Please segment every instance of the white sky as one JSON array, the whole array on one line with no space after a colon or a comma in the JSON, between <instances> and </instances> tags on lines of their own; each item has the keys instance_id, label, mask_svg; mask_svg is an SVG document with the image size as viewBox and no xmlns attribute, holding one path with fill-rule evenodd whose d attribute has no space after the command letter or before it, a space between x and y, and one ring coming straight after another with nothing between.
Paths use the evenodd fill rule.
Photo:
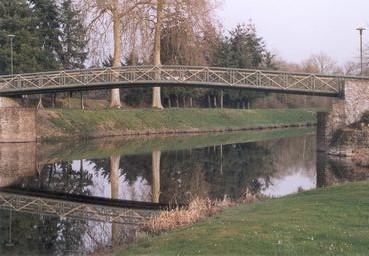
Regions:
<instances>
[{"instance_id":1,"label":"white sky","mask_svg":"<svg viewBox=\"0 0 369 256\"><path fill-rule=\"evenodd\" d=\"M359 26L369 27L369 0L224 0L219 12L219 16L224 25L227 30L232 29L237 23L246 23L251 19L256 26L259 35L263 37L269 49L287 61L299 62L313 54L323 52L329 55L341 63L351 60L358 61L359 51L359 34L355 29ZM369 42L369 30L364 35L364 42Z\"/></svg>"}]
</instances>

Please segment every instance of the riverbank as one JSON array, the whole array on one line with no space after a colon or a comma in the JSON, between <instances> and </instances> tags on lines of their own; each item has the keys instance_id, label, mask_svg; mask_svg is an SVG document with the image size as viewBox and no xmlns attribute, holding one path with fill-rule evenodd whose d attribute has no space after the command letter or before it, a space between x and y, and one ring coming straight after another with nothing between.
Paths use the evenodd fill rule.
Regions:
<instances>
[{"instance_id":1,"label":"riverbank","mask_svg":"<svg viewBox=\"0 0 369 256\"><path fill-rule=\"evenodd\" d=\"M249 205L242 205L226 210L222 213L189 227L180 229L157 237L141 239L135 246L116 255L366 255L369 244L368 238L369 234L369 182L358 182L335 187L319 189L290 196L280 199L273 199L260 203Z\"/></svg>"},{"instance_id":2,"label":"riverbank","mask_svg":"<svg viewBox=\"0 0 369 256\"><path fill-rule=\"evenodd\" d=\"M193 149L243 143L256 142L311 135L315 134L315 130L312 126L305 128L297 128L271 129L259 131L241 131L218 133L212 133L173 135L159 135L119 137L97 138L97 139L61 142L49 141L42 143L37 148L38 159L48 162L47 159L55 161L56 159L63 160L85 159L98 158L107 158L113 155L126 155L151 154L154 150L165 151Z\"/></svg>"},{"instance_id":3,"label":"riverbank","mask_svg":"<svg viewBox=\"0 0 369 256\"><path fill-rule=\"evenodd\" d=\"M312 125L316 123L316 114L313 110L299 109L273 109L251 110L219 109L167 109L163 110L145 109L115 110L116 109L98 110L91 111L87 110L52 109L54 110L43 110L38 112L37 119L38 126L37 131L37 136L39 140L49 140L69 137L90 138L129 135L168 134L195 133L233 131L274 128L295 127Z\"/></svg>"}]
</instances>

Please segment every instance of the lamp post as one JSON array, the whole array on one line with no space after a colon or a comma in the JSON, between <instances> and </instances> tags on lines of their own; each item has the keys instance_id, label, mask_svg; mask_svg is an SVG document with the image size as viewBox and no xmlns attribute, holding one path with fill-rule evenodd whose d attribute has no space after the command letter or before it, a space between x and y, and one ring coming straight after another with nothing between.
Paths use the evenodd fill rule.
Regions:
<instances>
[{"instance_id":1,"label":"lamp post","mask_svg":"<svg viewBox=\"0 0 369 256\"><path fill-rule=\"evenodd\" d=\"M9 231L8 236L9 234L8 240L5 245L8 247L13 247L14 245L13 241L12 240L12 210L10 210L9 215L9 228L8 233Z\"/></svg>"},{"instance_id":2,"label":"lamp post","mask_svg":"<svg viewBox=\"0 0 369 256\"><path fill-rule=\"evenodd\" d=\"M366 29L362 27L357 28L358 32L359 30L360 38L360 74L362 77L363 73L363 39L362 41L363 35L363 31L367 30Z\"/></svg>"},{"instance_id":3,"label":"lamp post","mask_svg":"<svg viewBox=\"0 0 369 256\"><path fill-rule=\"evenodd\" d=\"M8 36L10 40L11 54L11 75L14 75L14 70L13 55L13 40L15 36L16 35L11 34L9 35Z\"/></svg>"}]
</instances>

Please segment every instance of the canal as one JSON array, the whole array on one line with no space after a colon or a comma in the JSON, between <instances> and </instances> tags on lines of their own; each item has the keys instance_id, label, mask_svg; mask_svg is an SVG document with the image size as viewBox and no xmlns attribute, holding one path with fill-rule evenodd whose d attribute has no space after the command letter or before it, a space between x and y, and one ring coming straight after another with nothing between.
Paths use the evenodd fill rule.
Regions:
<instances>
[{"instance_id":1,"label":"canal","mask_svg":"<svg viewBox=\"0 0 369 256\"><path fill-rule=\"evenodd\" d=\"M294 129L221 133L202 135L112 138L78 141L19 144L0 144L0 255L38 255L82 255L132 243L141 235L140 224L146 217L155 214L164 208L185 205L196 197L217 200L227 199L238 200L248 193L262 195L268 197L279 197L319 187L368 178L366 172L360 171L348 161L341 159L334 159L317 152L316 132L314 128L307 129Z\"/></svg>"}]
</instances>

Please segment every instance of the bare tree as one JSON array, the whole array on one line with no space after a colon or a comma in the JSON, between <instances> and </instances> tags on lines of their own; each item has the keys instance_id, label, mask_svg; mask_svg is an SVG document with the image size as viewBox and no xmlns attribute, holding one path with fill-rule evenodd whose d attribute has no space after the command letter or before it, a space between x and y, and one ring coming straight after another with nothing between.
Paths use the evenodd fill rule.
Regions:
<instances>
[{"instance_id":1,"label":"bare tree","mask_svg":"<svg viewBox=\"0 0 369 256\"><path fill-rule=\"evenodd\" d=\"M162 63L162 44L161 46L163 24L172 24L179 29L178 25L181 24L186 32L181 34L182 38L178 36L176 39L178 44L182 41L187 41L185 45L193 47L184 47L188 51L182 51L184 56L178 56L183 58L192 59L188 56L200 56L194 51L190 51L199 47L198 41L194 39L201 33L209 32L209 30L212 19L213 11L216 5L215 0L154 0L153 8L156 18L154 22L154 47L153 51L154 65L159 67ZM156 108L163 108L161 101L161 91L160 87L153 87L153 99L152 106Z\"/></svg>"},{"instance_id":2,"label":"bare tree","mask_svg":"<svg viewBox=\"0 0 369 256\"><path fill-rule=\"evenodd\" d=\"M348 75L358 75L360 72L360 64L352 61L347 61L349 62L344 63L343 68L343 74Z\"/></svg>"},{"instance_id":3,"label":"bare tree","mask_svg":"<svg viewBox=\"0 0 369 256\"><path fill-rule=\"evenodd\" d=\"M181 38L182 41L188 40L187 45L192 45L187 52L182 52L186 55L198 56L194 50L198 45L194 39L209 26L216 0L107 0L79 0L85 4L86 16L89 16L89 22L90 33L96 40L90 40L92 46L91 53L100 58L107 53L101 54L100 50L109 48L109 41L113 41L113 67L117 67L121 66L123 56L126 54L127 58L140 58L144 64L150 61L156 66L162 65L162 45L161 41L162 37L162 31L164 24L171 23L175 25L180 23L185 24L188 31L186 38ZM153 88L153 95L152 106L156 108L163 108L161 100L161 89L157 86ZM121 107L119 89L113 89L111 95L111 107ZM138 53L137 48L143 49Z\"/></svg>"},{"instance_id":4,"label":"bare tree","mask_svg":"<svg viewBox=\"0 0 369 256\"><path fill-rule=\"evenodd\" d=\"M164 10L165 0L157 0L156 7L156 22L155 26L154 47L154 65L156 66L160 66L161 64L161 35L162 23L164 12ZM163 109L162 103L161 100L161 88L159 87L154 87L153 90L153 96L152 107L156 108Z\"/></svg>"},{"instance_id":5,"label":"bare tree","mask_svg":"<svg viewBox=\"0 0 369 256\"><path fill-rule=\"evenodd\" d=\"M84 5L84 9L86 10L86 14L89 18L89 31L94 40L91 41L94 46L102 47L106 48L106 44L100 42L107 42L109 37L109 32L111 32L111 26L112 24L113 44L113 60L112 67L116 68L120 67L122 62L124 29L133 27L129 24L136 22L142 7L152 2L149 0L81 0ZM111 89L110 107L121 108L120 93L120 89ZM100 44L95 42L99 39ZM93 54L96 49L92 49ZM101 58L100 54L97 56Z\"/></svg>"},{"instance_id":6,"label":"bare tree","mask_svg":"<svg viewBox=\"0 0 369 256\"><path fill-rule=\"evenodd\" d=\"M320 73L325 74L332 73L336 73L338 70L337 62L334 60L329 56L323 53L319 53L321 54L315 54L306 60L302 62L302 69L304 72L315 73Z\"/></svg>"}]
</instances>

